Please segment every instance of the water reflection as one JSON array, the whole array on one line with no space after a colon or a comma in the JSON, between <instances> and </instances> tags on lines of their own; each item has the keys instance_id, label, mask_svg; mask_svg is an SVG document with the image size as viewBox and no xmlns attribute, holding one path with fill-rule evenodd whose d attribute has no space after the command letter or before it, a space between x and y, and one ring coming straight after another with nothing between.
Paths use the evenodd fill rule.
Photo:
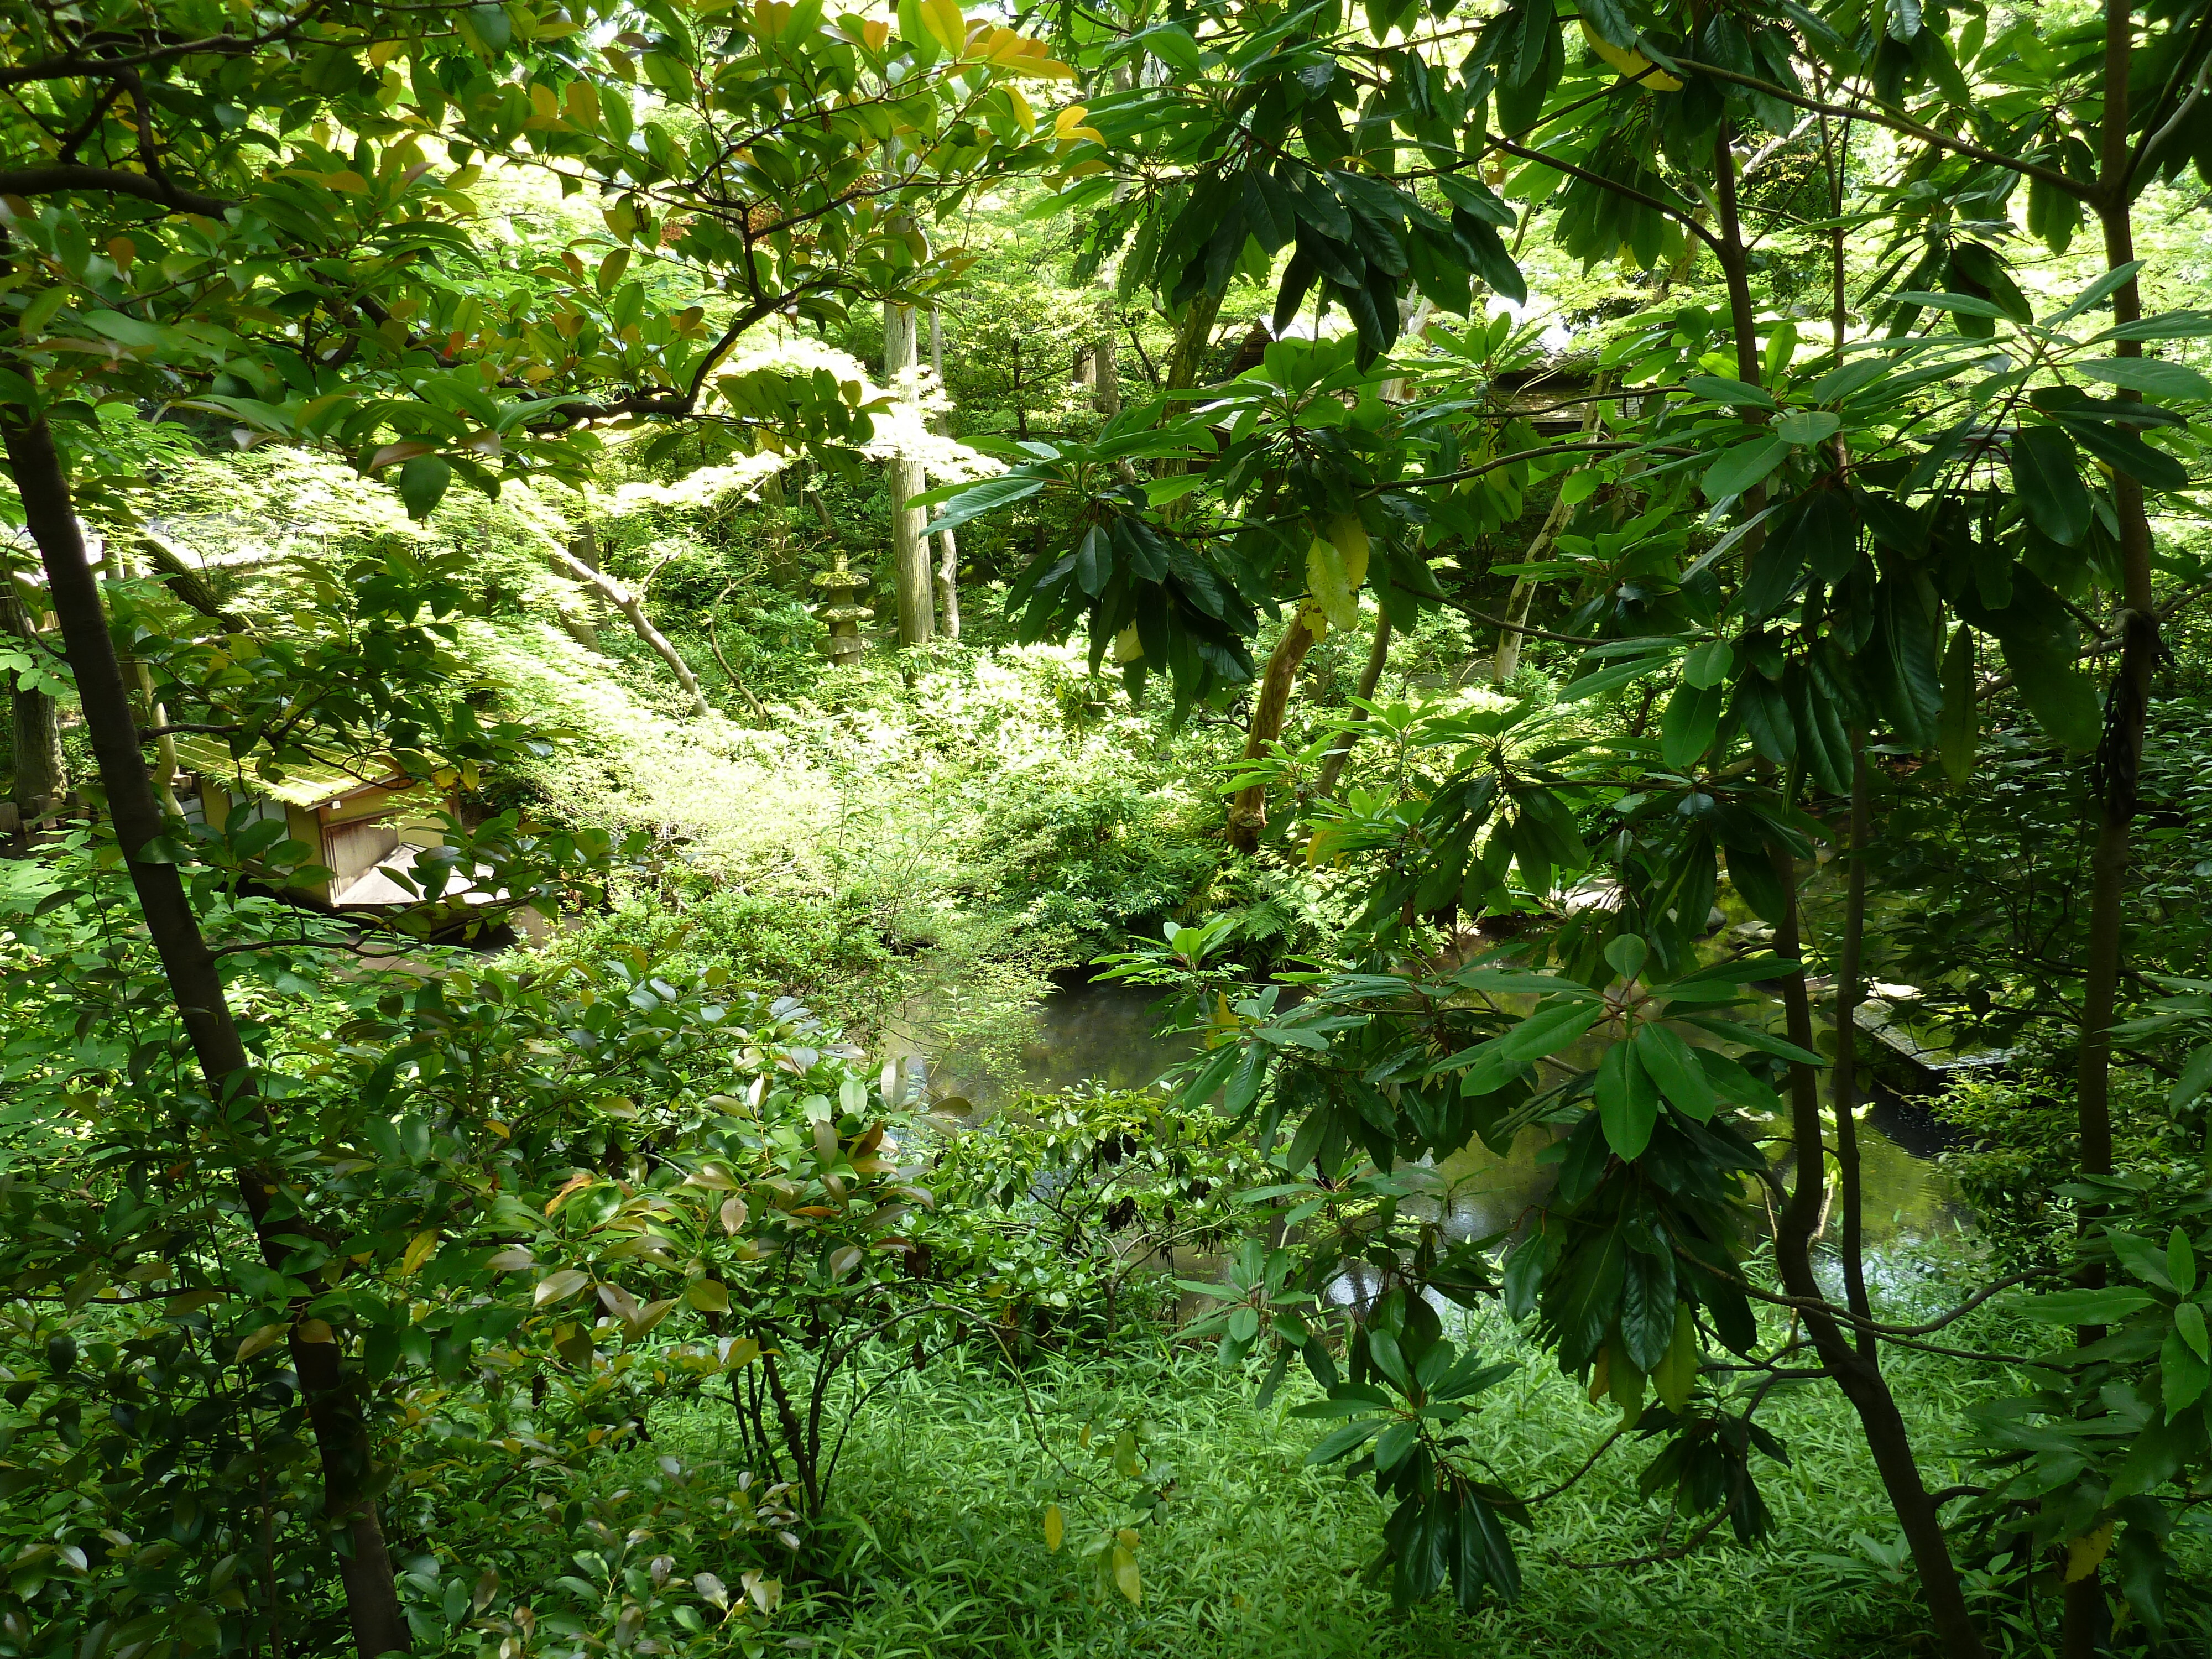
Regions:
<instances>
[{"instance_id":1,"label":"water reflection","mask_svg":"<svg viewBox=\"0 0 2212 1659\"><path fill-rule=\"evenodd\" d=\"M1046 1091L1094 1080L1118 1088L1145 1087L1192 1051L1192 1039L1157 1037L1152 1030L1155 992L1120 985L1085 985L1059 992L1039 1008L1036 1040L1024 1051L1021 1084ZM1872 1247L1951 1231L1966 1219L1948 1178L1932 1158L1943 1148L1944 1134L1925 1106L1875 1085L1858 1126L1866 1237ZM1524 1132L1504 1157L1477 1142L1434 1164L1431 1194L1407 1206L1441 1218L1446 1231L1457 1238L1486 1237L1512 1229L1529 1208L1545 1200L1555 1179L1555 1167L1538 1158L1559 1131L1540 1127ZM929 1074L933 1094L962 1096L987 1109L1005 1097L1005 1085L977 1060L954 1051L936 1060ZM1786 1180L1794 1180L1794 1157L1786 1120L1776 1120L1754 1130ZM1601 1046L1591 1042L1560 1057L1569 1065L1594 1065Z\"/></svg>"}]
</instances>

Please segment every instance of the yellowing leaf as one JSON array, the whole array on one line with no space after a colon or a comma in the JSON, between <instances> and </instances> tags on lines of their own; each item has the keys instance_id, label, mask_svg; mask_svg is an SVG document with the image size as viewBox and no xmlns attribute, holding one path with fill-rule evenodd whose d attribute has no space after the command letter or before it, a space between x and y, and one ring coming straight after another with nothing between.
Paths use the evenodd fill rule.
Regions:
<instances>
[{"instance_id":1,"label":"yellowing leaf","mask_svg":"<svg viewBox=\"0 0 2212 1659\"><path fill-rule=\"evenodd\" d=\"M240 1341L234 1354L235 1362L241 1364L273 1346L284 1334L286 1328L283 1323L271 1323L257 1328Z\"/></svg>"},{"instance_id":2,"label":"yellowing leaf","mask_svg":"<svg viewBox=\"0 0 2212 1659\"><path fill-rule=\"evenodd\" d=\"M1141 659L1144 653L1135 624L1132 623L1117 633L1113 645L1113 659L1118 665Z\"/></svg>"},{"instance_id":3,"label":"yellowing leaf","mask_svg":"<svg viewBox=\"0 0 2212 1659\"><path fill-rule=\"evenodd\" d=\"M335 1338L331 1327L324 1320L312 1318L301 1322L296 1333L302 1342L311 1344L326 1344L334 1341Z\"/></svg>"},{"instance_id":4,"label":"yellowing leaf","mask_svg":"<svg viewBox=\"0 0 2212 1659\"><path fill-rule=\"evenodd\" d=\"M1074 104L1064 107L1055 114L1054 131L1056 138L1066 139L1073 131L1083 123L1088 112L1085 105Z\"/></svg>"},{"instance_id":5,"label":"yellowing leaf","mask_svg":"<svg viewBox=\"0 0 2212 1659\"><path fill-rule=\"evenodd\" d=\"M534 117L548 121L557 118L560 111L559 100L551 88L541 82L534 82L527 88Z\"/></svg>"},{"instance_id":6,"label":"yellowing leaf","mask_svg":"<svg viewBox=\"0 0 2212 1659\"><path fill-rule=\"evenodd\" d=\"M486 1266L494 1271L508 1272L526 1269L534 1265L534 1255L528 1248L518 1246L497 1252L488 1260Z\"/></svg>"},{"instance_id":7,"label":"yellowing leaf","mask_svg":"<svg viewBox=\"0 0 2212 1659\"><path fill-rule=\"evenodd\" d=\"M1369 565L1370 542L1367 530L1355 514L1340 514L1333 520L1328 529L1328 538L1341 556L1347 580L1355 589L1364 582Z\"/></svg>"},{"instance_id":8,"label":"yellowing leaf","mask_svg":"<svg viewBox=\"0 0 2212 1659\"><path fill-rule=\"evenodd\" d=\"M731 1197L720 1206L719 1216L726 1234L734 1237L744 1227L748 1218L748 1208L741 1198Z\"/></svg>"},{"instance_id":9,"label":"yellowing leaf","mask_svg":"<svg viewBox=\"0 0 2212 1659\"><path fill-rule=\"evenodd\" d=\"M538 1283L533 1292L533 1305L541 1307L574 1294L589 1283L589 1275L579 1269L564 1269L549 1275Z\"/></svg>"},{"instance_id":10,"label":"yellowing leaf","mask_svg":"<svg viewBox=\"0 0 2212 1659\"><path fill-rule=\"evenodd\" d=\"M967 24L957 0L919 0L918 11L923 27L942 51L951 55L957 56L966 46Z\"/></svg>"},{"instance_id":11,"label":"yellowing leaf","mask_svg":"<svg viewBox=\"0 0 2212 1659\"><path fill-rule=\"evenodd\" d=\"M1115 1585L1132 1604L1142 1605L1142 1588L1138 1565L1133 1555L1127 1546L1117 1544L1112 1553L1112 1575ZM1126 1528L1121 1535L1129 1536Z\"/></svg>"},{"instance_id":12,"label":"yellowing leaf","mask_svg":"<svg viewBox=\"0 0 2212 1659\"><path fill-rule=\"evenodd\" d=\"M1651 61L1639 52L1612 45L1598 34L1586 18L1580 26L1586 39L1602 60L1619 73L1652 90L1672 92L1681 90L1683 83L1678 79L1662 72L1653 72Z\"/></svg>"},{"instance_id":13,"label":"yellowing leaf","mask_svg":"<svg viewBox=\"0 0 2212 1659\"><path fill-rule=\"evenodd\" d=\"M547 1203L544 1212L550 1218L568 1198L579 1189L592 1185L596 1178L588 1171L580 1171L560 1188Z\"/></svg>"},{"instance_id":14,"label":"yellowing leaf","mask_svg":"<svg viewBox=\"0 0 2212 1659\"><path fill-rule=\"evenodd\" d=\"M1029 102L1018 88L1010 86L1003 88L1015 117L1025 133L1033 133L1036 125L1036 115Z\"/></svg>"},{"instance_id":15,"label":"yellowing leaf","mask_svg":"<svg viewBox=\"0 0 2212 1659\"><path fill-rule=\"evenodd\" d=\"M588 79L580 76L568 83L563 93L563 109L569 121L579 127L597 126L600 118L600 104L595 84Z\"/></svg>"},{"instance_id":16,"label":"yellowing leaf","mask_svg":"<svg viewBox=\"0 0 2212 1659\"><path fill-rule=\"evenodd\" d=\"M410 43L398 39L388 39L376 41L370 45L368 54L368 61L372 67L380 67L391 59Z\"/></svg>"},{"instance_id":17,"label":"yellowing leaf","mask_svg":"<svg viewBox=\"0 0 2212 1659\"><path fill-rule=\"evenodd\" d=\"M730 1303L726 1287L718 1281L703 1279L691 1283L685 1293L685 1298L693 1308L707 1312L722 1313L729 1311Z\"/></svg>"},{"instance_id":18,"label":"yellowing leaf","mask_svg":"<svg viewBox=\"0 0 2212 1659\"><path fill-rule=\"evenodd\" d=\"M1310 540L1307 560L1307 585L1313 604L1329 624L1341 628L1352 627L1358 621L1357 582L1349 575L1342 553L1333 542L1316 536Z\"/></svg>"},{"instance_id":19,"label":"yellowing leaf","mask_svg":"<svg viewBox=\"0 0 2212 1659\"><path fill-rule=\"evenodd\" d=\"M410 1275L418 1270L437 1248L441 1237L435 1230L426 1230L415 1237L410 1243L403 1256L400 1271L403 1277Z\"/></svg>"},{"instance_id":20,"label":"yellowing leaf","mask_svg":"<svg viewBox=\"0 0 2212 1659\"><path fill-rule=\"evenodd\" d=\"M1064 1534L1064 1521L1062 1512L1059 1505L1055 1504L1046 1506L1043 1517L1043 1531L1048 1552L1055 1553L1060 1548Z\"/></svg>"},{"instance_id":21,"label":"yellowing leaf","mask_svg":"<svg viewBox=\"0 0 2212 1659\"><path fill-rule=\"evenodd\" d=\"M2081 1581L2095 1571L2110 1550L2116 1522L2108 1519L2103 1525L2087 1534L2072 1540L2067 1544L2067 1560L2063 1575L2064 1582L2070 1583Z\"/></svg>"}]
</instances>

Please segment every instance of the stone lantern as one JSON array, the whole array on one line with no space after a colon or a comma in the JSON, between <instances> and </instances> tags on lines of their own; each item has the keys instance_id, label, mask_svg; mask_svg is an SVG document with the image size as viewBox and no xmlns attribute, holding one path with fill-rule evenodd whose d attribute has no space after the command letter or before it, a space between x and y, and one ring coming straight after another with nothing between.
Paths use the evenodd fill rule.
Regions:
<instances>
[{"instance_id":1,"label":"stone lantern","mask_svg":"<svg viewBox=\"0 0 2212 1659\"><path fill-rule=\"evenodd\" d=\"M849 667L857 664L866 647L859 626L874 617L873 609L855 603L858 592L870 586L868 578L849 572L846 553L841 550L836 555L833 568L813 576L812 582L823 592L823 602L817 607L816 615L828 625L827 657L833 666Z\"/></svg>"}]
</instances>

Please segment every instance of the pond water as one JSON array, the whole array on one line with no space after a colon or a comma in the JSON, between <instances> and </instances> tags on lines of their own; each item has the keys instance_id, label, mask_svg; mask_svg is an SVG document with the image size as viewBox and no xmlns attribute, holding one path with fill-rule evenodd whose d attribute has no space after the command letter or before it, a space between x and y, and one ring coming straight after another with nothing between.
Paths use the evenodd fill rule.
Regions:
<instances>
[{"instance_id":1,"label":"pond water","mask_svg":"<svg viewBox=\"0 0 2212 1659\"><path fill-rule=\"evenodd\" d=\"M1158 1037L1153 1030L1154 992L1127 986L1089 984L1062 989L1040 1006L1036 1040L1023 1051L1023 1085L1048 1091L1094 1080L1118 1089L1146 1086L1191 1052L1191 1039ZM1859 1130L1868 1242L1871 1247L1954 1231L1966 1219L1947 1177L1932 1158L1942 1147L1942 1131L1923 1105L1875 1084ZM1553 1132L1540 1128L1525 1133L1504 1158L1476 1143L1436 1165L1448 1230L1462 1237L1482 1237L1510 1227L1530 1204L1540 1201L1553 1181L1553 1167L1536 1160ZM931 1063L928 1079L933 1095L968 1098L986 1113L1005 1097L1006 1088L975 1060L953 1051ZM1785 1167L1790 1157L1786 1136L1770 1148Z\"/></svg>"}]
</instances>

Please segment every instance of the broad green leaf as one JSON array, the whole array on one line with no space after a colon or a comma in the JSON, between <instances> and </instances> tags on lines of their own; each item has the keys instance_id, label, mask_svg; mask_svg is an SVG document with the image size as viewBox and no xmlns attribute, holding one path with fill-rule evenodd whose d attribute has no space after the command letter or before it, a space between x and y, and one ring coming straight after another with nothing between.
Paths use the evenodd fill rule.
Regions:
<instances>
[{"instance_id":1,"label":"broad green leaf","mask_svg":"<svg viewBox=\"0 0 2212 1659\"><path fill-rule=\"evenodd\" d=\"M2114 1324L2154 1304L2154 1298L2148 1292L2130 1285L2051 1291L2027 1299L2016 1310L2021 1316L2039 1322L2069 1326Z\"/></svg>"},{"instance_id":2,"label":"broad green leaf","mask_svg":"<svg viewBox=\"0 0 2212 1659\"><path fill-rule=\"evenodd\" d=\"M1645 1151L1656 1123L1660 1092L1652 1079L1638 1060L1630 1043L1621 1042L1610 1047L1598 1066L1594 1089L1603 1133L1613 1151L1625 1160L1632 1161Z\"/></svg>"},{"instance_id":3,"label":"broad green leaf","mask_svg":"<svg viewBox=\"0 0 2212 1659\"><path fill-rule=\"evenodd\" d=\"M1676 1033L1662 1025L1647 1024L1638 1027L1633 1040L1637 1058L1668 1099L1676 1109L1698 1122L1709 1121L1718 1109L1717 1099L1688 1044Z\"/></svg>"},{"instance_id":4,"label":"broad green leaf","mask_svg":"<svg viewBox=\"0 0 2212 1659\"><path fill-rule=\"evenodd\" d=\"M1750 407L1770 410L1775 407L1772 398L1764 388L1747 381L1717 376L1690 376L1684 383L1684 389L1697 397L1733 407Z\"/></svg>"},{"instance_id":5,"label":"broad green leaf","mask_svg":"<svg viewBox=\"0 0 2212 1659\"><path fill-rule=\"evenodd\" d=\"M2077 544L2088 529L2093 514L2092 499L2081 479L2075 446L2065 431L2053 425L2031 425L2016 429L2009 441L2010 467L2014 488L2032 523L2052 540L2069 546Z\"/></svg>"},{"instance_id":6,"label":"broad green leaf","mask_svg":"<svg viewBox=\"0 0 2212 1659\"><path fill-rule=\"evenodd\" d=\"M2196 399L2212 398L2212 381L2200 372L2184 364L2160 358L2120 358L2069 362L2064 367L2070 371L2110 385L2156 397Z\"/></svg>"},{"instance_id":7,"label":"broad green leaf","mask_svg":"<svg viewBox=\"0 0 2212 1659\"><path fill-rule=\"evenodd\" d=\"M1735 446L1723 453L1705 472L1699 485L1707 499L1716 503L1741 495L1765 479L1789 455L1790 446L1784 438L1769 434Z\"/></svg>"},{"instance_id":8,"label":"broad green leaf","mask_svg":"<svg viewBox=\"0 0 2212 1659\"><path fill-rule=\"evenodd\" d=\"M1725 640L1716 639L1705 642L1692 649L1685 658L1682 672L1685 684L1702 690L1725 683L1734 668L1735 654L1732 646Z\"/></svg>"},{"instance_id":9,"label":"broad green leaf","mask_svg":"<svg viewBox=\"0 0 2212 1659\"><path fill-rule=\"evenodd\" d=\"M2174 1290L2184 1297L2189 1296L2196 1287L2198 1272L2191 1242L2184 1230L2178 1225L2171 1231L2166 1251L2166 1263L2169 1278ZM2206 1358L2212 1358L2212 1353L2205 1353L2202 1340L2203 1323L2200 1315L2196 1323L2198 1335L2192 1342Z\"/></svg>"},{"instance_id":10,"label":"broad green leaf","mask_svg":"<svg viewBox=\"0 0 2212 1659\"><path fill-rule=\"evenodd\" d=\"M2020 694L2038 722L2052 739L2075 751L2087 752L2095 747L2102 729L2101 706L2094 684L2079 667L2069 641L2052 634L2014 628L1999 635L2000 647Z\"/></svg>"},{"instance_id":11,"label":"broad green leaf","mask_svg":"<svg viewBox=\"0 0 2212 1659\"><path fill-rule=\"evenodd\" d=\"M1775 435L1787 443L1796 446L1812 446L1832 437L1841 427L1840 416L1832 412L1822 410L1792 410L1781 417L1774 425Z\"/></svg>"},{"instance_id":12,"label":"broad green leaf","mask_svg":"<svg viewBox=\"0 0 2212 1659\"><path fill-rule=\"evenodd\" d=\"M1701 689L1686 683L1677 688L1662 714L1661 724L1662 759L1671 770L1686 773L1705 757L1716 739L1719 720L1727 702L1726 684L1716 684Z\"/></svg>"},{"instance_id":13,"label":"broad green leaf","mask_svg":"<svg viewBox=\"0 0 2212 1659\"><path fill-rule=\"evenodd\" d=\"M2162 1404L2169 1419L2194 1404L2203 1395L2209 1382L2212 1382L2212 1367L2186 1337L2177 1319L2176 1328L2166 1336L2160 1352ZM2200 1340L2203 1333L2201 1311L2197 1322Z\"/></svg>"},{"instance_id":14,"label":"broad green leaf","mask_svg":"<svg viewBox=\"0 0 2212 1659\"><path fill-rule=\"evenodd\" d=\"M987 512L1036 494L1044 487L1044 480L1036 477L1009 475L981 481L961 488L943 513L923 527L922 534L927 536L957 527Z\"/></svg>"}]
</instances>

